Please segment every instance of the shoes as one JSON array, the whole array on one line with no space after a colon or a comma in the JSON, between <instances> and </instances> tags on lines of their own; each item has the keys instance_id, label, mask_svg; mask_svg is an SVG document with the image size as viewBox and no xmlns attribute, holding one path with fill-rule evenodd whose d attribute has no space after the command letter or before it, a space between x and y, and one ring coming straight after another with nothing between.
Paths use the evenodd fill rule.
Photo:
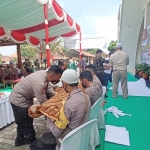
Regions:
<instances>
[{"instance_id":1,"label":"shoes","mask_svg":"<svg viewBox=\"0 0 150 150\"><path fill-rule=\"evenodd\" d=\"M17 147L25 144L26 140L26 138L24 137L20 137L22 138L16 138L15 143L16 148Z\"/></svg>"},{"instance_id":2,"label":"shoes","mask_svg":"<svg viewBox=\"0 0 150 150\"><path fill-rule=\"evenodd\" d=\"M128 99L128 97L121 97L124 99Z\"/></svg>"},{"instance_id":3,"label":"shoes","mask_svg":"<svg viewBox=\"0 0 150 150\"><path fill-rule=\"evenodd\" d=\"M117 98L117 96L112 95L113 98Z\"/></svg>"},{"instance_id":4,"label":"shoes","mask_svg":"<svg viewBox=\"0 0 150 150\"><path fill-rule=\"evenodd\" d=\"M31 144L37 139L35 138L31 140L26 140L26 139L25 137L23 141L23 139L21 140L16 140L15 143L15 147L17 147L22 145Z\"/></svg>"}]
</instances>

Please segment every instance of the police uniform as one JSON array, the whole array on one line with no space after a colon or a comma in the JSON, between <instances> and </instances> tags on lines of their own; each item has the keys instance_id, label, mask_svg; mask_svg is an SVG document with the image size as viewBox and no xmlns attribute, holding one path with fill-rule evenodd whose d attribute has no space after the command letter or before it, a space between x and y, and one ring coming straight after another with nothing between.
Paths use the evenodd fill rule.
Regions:
<instances>
[{"instance_id":1,"label":"police uniform","mask_svg":"<svg viewBox=\"0 0 150 150\"><path fill-rule=\"evenodd\" d=\"M16 123L18 125L17 128L17 135L16 142L23 141L25 136L27 141L31 141L35 139L35 131L33 125L33 119L28 116L28 109L33 103L33 96L35 95L37 99L40 104L47 100L46 96L46 92L48 92L49 96L52 96L56 93L47 85L49 85L46 80L47 76L47 72L43 70L34 73L21 80L18 84L16 84L11 94L10 95L9 99L11 103L13 110Z\"/></svg>"},{"instance_id":2,"label":"police uniform","mask_svg":"<svg viewBox=\"0 0 150 150\"><path fill-rule=\"evenodd\" d=\"M67 117L68 122L67 127L68 127L72 130L80 126L81 121L85 113L86 102L84 93L79 89L77 89L70 93L70 94L66 101L65 105L64 106L64 112L66 119ZM48 118L47 119L47 126L48 128L56 138L60 137L63 132L66 129L61 129L60 127L56 126L56 124ZM83 123L88 121L90 111L91 107L91 105L90 100L88 96L86 96L88 101L88 107L86 116Z\"/></svg>"},{"instance_id":3,"label":"police uniform","mask_svg":"<svg viewBox=\"0 0 150 150\"><path fill-rule=\"evenodd\" d=\"M127 65L129 65L129 58L128 54L120 50L118 50L113 54L111 55L110 60L110 66L114 67L113 68L113 97L117 97L117 93L119 81L121 81L121 85L123 94L123 96L122 94L123 98L127 98L128 96L127 78Z\"/></svg>"},{"instance_id":4,"label":"police uniform","mask_svg":"<svg viewBox=\"0 0 150 150\"><path fill-rule=\"evenodd\" d=\"M102 96L102 90L98 84L96 84L92 83L89 87L85 89L85 93L89 96L91 102L91 106L93 106L96 101Z\"/></svg>"},{"instance_id":5,"label":"police uniform","mask_svg":"<svg viewBox=\"0 0 150 150\"><path fill-rule=\"evenodd\" d=\"M93 77L93 84L97 85L95 84L98 84L102 89L102 85L99 79L95 74Z\"/></svg>"}]
</instances>

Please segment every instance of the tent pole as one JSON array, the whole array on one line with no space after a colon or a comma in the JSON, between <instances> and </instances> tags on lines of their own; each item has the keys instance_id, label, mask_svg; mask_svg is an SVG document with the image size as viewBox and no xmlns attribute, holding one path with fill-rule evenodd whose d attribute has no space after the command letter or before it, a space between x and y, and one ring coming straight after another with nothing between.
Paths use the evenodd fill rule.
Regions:
<instances>
[{"instance_id":1,"label":"tent pole","mask_svg":"<svg viewBox=\"0 0 150 150\"><path fill-rule=\"evenodd\" d=\"M42 63L42 56L43 58L42 53L42 46L40 44L40 59Z\"/></svg>"},{"instance_id":2,"label":"tent pole","mask_svg":"<svg viewBox=\"0 0 150 150\"><path fill-rule=\"evenodd\" d=\"M42 45L40 43L40 58L41 64L40 68L42 68L42 62L43 57L42 53L43 55L42 50Z\"/></svg>"},{"instance_id":3,"label":"tent pole","mask_svg":"<svg viewBox=\"0 0 150 150\"><path fill-rule=\"evenodd\" d=\"M19 70L22 66L22 64L21 55L20 44L17 44L17 51L18 63L18 68Z\"/></svg>"},{"instance_id":4,"label":"tent pole","mask_svg":"<svg viewBox=\"0 0 150 150\"><path fill-rule=\"evenodd\" d=\"M82 33L80 31L80 62L82 59L82 53L81 55L82 49L82 42L81 44L82 37Z\"/></svg>"},{"instance_id":5,"label":"tent pole","mask_svg":"<svg viewBox=\"0 0 150 150\"><path fill-rule=\"evenodd\" d=\"M41 51L41 63L42 61L42 49Z\"/></svg>"},{"instance_id":6,"label":"tent pole","mask_svg":"<svg viewBox=\"0 0 150 150\"><path fill-rule=\"evenodd\" d=\"M47 4L44 4L44 10L45 24L45 28L46 42L46 55L47 63L47 67L50 67L50 54L49 41L49 34L48 21L48 9Z\"/></svg>"}]
</instances>

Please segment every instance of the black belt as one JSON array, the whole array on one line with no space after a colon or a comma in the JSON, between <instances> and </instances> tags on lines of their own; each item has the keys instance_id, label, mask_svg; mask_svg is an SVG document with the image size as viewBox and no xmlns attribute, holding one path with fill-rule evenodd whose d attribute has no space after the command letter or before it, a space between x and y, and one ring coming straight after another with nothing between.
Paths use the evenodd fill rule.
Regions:
<instances>
[{"instance_id":1,"label":"black belt","mask_svg":"<svg viewBox=\"0 0 150 150\"><path fill-rule=\"evenodd\" d=\"M126 70L113 70L113 72L116 71L128 71Z\"/></svg>"}]
</instances>

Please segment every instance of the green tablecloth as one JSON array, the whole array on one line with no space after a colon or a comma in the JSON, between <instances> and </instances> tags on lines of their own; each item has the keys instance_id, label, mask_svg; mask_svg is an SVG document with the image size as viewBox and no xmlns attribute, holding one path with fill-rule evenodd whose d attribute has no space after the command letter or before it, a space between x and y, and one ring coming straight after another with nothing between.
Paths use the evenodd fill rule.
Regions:
<instances>
[{"instance_id":1,"label":"green tablecloth","mask_svg":"<svg viewBox=\"0 0 150 150\"><path fill-rule=\"evenodd\" d=\"M107 113L105 117L106 117L106 125L114 125L120 127L124 127L124 125L129 132L130 140L130 147L121 145L114 144L112 143L104 142L104 136L105 132L104 131L100 131L101 139L101 148L97 147L96 150L150 150L150 97L129 97L129 99L125 100L120 96L117 98L116 99L112 98L112 91L110 91L109 94L108 102L107 107L115 106L119 108L117 109L124 111L125 113L132 114L132 117L127 116L123 117L119 117L118 119L111 113ZM136 79L130 74L128 74L128 81L136 81Z\"/></svg>"}]
</instances>

